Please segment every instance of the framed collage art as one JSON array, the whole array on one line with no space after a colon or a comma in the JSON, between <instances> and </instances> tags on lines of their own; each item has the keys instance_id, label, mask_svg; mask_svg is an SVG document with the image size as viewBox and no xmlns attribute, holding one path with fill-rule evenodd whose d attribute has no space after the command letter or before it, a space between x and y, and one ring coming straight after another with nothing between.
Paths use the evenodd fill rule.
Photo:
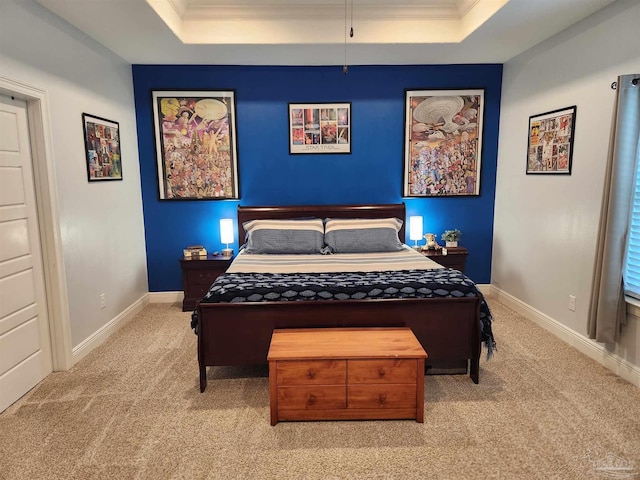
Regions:
<instances>
[{"instance_id":1,"label":"framed collage art","mask_svg":"<svg viewBox=\"0 0 640 480\"><path fill-rule=\"evenodd\" d=\"M83 112L82 116L84 135L85 154L88 182L115 180L122 180L122 167L120 145L120 138L119 123L114 121L88 114Z\"/></svg>"},{"instance_id":2,"label":"framed collage art","mask_svg":"<svg viewBox=\"0 0 640 480\"><path fill-rule=\"evenodd\" d=\"M239 199L239 191L235 96L235 90L224 91L152 91L152 102L159 196L161 200L198 200Z\"/></svg>"},{"instance_id":3,"label":"framed collage art","mask_svg":"<svg viewBox=\"0 0 640 480\"><path fill-rule=\"evenodd\" d=\"M403 196L408 197L479 195L484 109L484 89L472 89L468 90L405 90L405 125L403 181Z\"/></svg>"},{"instance_id":4,"label":"framed collage art","mask_svg":"<svg viewBox=\"0 0 640 480\"><path fill-rule=\"evenodd\" d=\"M551 111L529 117L528 140L528 150L526 170L526 174L571 174L574 134L576 114L576 105L565 108Z\"/></svg>"},{"instance_id":5,"label":"framed collage art","mask_svg":"<svg viewBox=\"0 0 640 480\"><path fill-rule=\"evenodd\" d=\"M334 153L351 154L351 103L289 103L289 154L329 154Z\"/></svg>"}]
</instances>

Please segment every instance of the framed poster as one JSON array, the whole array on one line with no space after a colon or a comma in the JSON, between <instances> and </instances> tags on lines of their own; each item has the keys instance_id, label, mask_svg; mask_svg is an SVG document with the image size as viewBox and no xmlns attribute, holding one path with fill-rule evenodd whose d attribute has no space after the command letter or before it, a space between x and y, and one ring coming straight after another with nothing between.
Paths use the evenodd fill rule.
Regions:
<instances>
[{"instance_id":1,"label":"framed poster","mask_svg":"<svg viewBox=\"0 0 640 480\"><path fill-rule=\"evenodd\" d=\"M85 156L86 160L88 181L122 180L122 169L120 147L119 124L120 123L85 113L82 113L83 126L84 132Z\"/></svg>"},{"instance_id":2,"label":"framed poster","mask_svg":"<svg viewBox=\"0 0 640 480\"><path fill-rule=\"evenodd\" d=\"M317 103L311 104L289 103L289 154L312 154L316 153L328 154L332 153L351 154L351 103Z\"/></svg>"},{"instance_id":3,"label":"framed poster","mask_svg":"<svg viewBox=\"0 0 640 480\"><path fill-rule=\"evenodd\" d=\"M484 115L484 89L472 89L468 90L405 90L405 127L403 185L403 196L409 197L479 195L482 142L482 131Z\"/></svg>"},{"instance_id":4,"label":"framed poster","mask_svg":"<svg viewBox=\"0 0 640 480\"><path fill-rule=\"evenodd\" d=\"M571 174L574 134L576 114L576 106L569 107L531 116L529 118L528 142L526 174Z\"/></svg>"},{"instance_id":5,"label":"framed poster","mask_svg":"<svg viewBox=\"0 0 640 480\"><path fill-rule=\"evenodd\" d=\"M235 101L235 90L224 91L152 91L152 102L159 194L160 200L192 200L239 199L239 193Z\"/></svg>"}]
</instances>

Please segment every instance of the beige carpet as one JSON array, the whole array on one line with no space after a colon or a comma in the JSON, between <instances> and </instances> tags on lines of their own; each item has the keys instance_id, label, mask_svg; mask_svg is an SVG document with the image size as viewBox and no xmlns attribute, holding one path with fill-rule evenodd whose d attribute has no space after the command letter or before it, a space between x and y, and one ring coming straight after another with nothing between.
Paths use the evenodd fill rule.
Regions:
<instances>
[{"instance_id":1,"label":"beige carpet","mask_svg":"<svg viewBox=\"0 0 640 480\"><path fill-rule=\"evenodd\" d=\"M489 361L481 360L480 384L475 386L466 375L427 376L425 380L425 424L407 421L285 422L270 427L267 368L209 368L209 387L199 394L195 336L189 328L189 313L181 312L178 305L150 305L70 371L54 373L0 416L0 479L460 479L539 479L640 478L640 390L607 370L496 301L490 300L499 352Z\"/></svg>"}]
</instances>

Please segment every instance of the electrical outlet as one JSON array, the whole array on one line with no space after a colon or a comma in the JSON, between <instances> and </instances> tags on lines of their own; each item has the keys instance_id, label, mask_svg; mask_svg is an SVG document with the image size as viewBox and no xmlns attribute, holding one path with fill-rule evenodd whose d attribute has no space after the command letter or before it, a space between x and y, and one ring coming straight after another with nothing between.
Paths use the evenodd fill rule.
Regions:
<instances>
[{"instance_id":1,"label":"electrical outlet","mask_svg":"<svg viewBox=\"0 0 640 480\"><path fill-rule=\"evenodd\" d=\"M569 310L574 311L576 310L576 297L572 295L569 295L569 304L568 306Z\"/></svg>"},{"instance_id":2,"label":"electrical outlet","mask_svg":"<svg viewBox=\"0 0 640 480\"><path fill-rule=\"evenodd\" d=\"M106 296L103 292L101 295L100 293L100 308L103 309L106 307Z\"/></svg>"}]
</instances>

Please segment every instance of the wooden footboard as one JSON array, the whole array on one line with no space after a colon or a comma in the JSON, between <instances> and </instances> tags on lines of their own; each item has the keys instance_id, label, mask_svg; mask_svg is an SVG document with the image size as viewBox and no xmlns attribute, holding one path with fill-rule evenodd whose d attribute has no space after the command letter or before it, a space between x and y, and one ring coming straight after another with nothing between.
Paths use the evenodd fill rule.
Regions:
<instances>
[{"instance_id":1,"label":"wooden footboard","mask_svg":"<svg viewBox=\"0 0 640 480\"><path fill-rule=\"evenodd\" d=\"M377 327L406 326L410 327L428 354L430 361L470 360L470 375L475 384L479 382L479 362L481 347L480 320L480 297L459 298L397 299L296 302L224 303L202 303L198 305L198 355L201 393L207 386L206 366L267 364L267 355L273 330L285 328L353 327Z\"/></svg>"}]
</instances>

